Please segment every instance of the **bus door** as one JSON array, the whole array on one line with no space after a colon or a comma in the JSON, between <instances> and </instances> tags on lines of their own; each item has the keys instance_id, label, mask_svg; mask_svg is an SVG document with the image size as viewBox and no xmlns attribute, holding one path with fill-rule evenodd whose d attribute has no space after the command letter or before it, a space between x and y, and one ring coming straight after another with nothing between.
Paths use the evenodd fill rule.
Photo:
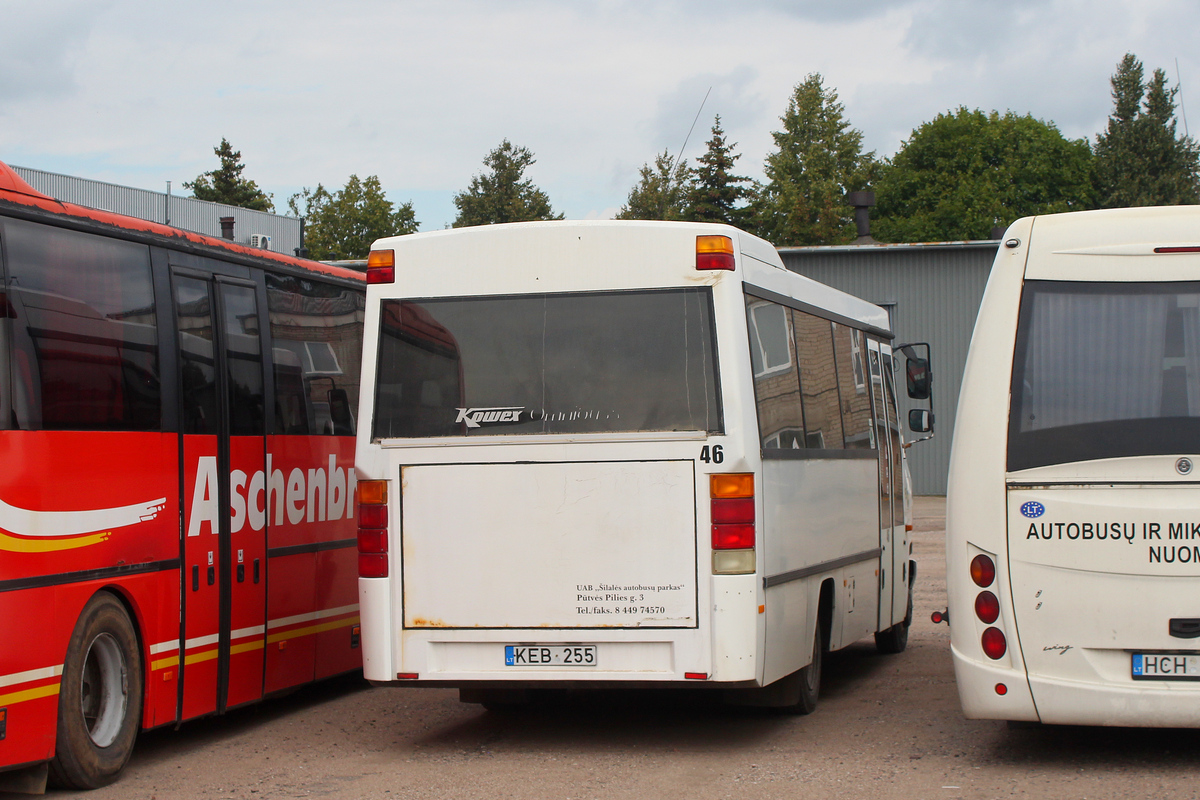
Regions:
<instances>
[{"instance_id":1,"label":"bus door","mask_svg":"<svg viewBox=\"0 0 1200 800\"><path fill-rule=\"evenodd\" d=\"M894 501L899 503L899 498L893 498L893 459L892 455L893 439L891 432L889 405L884 377L884 366L880 342L868 340L870 372L874 410L874 438L878 453L879 475L879 540L881 549L879 583L879 630L889 627L894 614L893 603L893 583L896 574L893 565L897 544L893 533Z\"/></svg>"},{"instance_id":2,"label":"bus door","mask_svg":"<svg viewBox=\"0 0 1200 800\"><path fill-rule=\"evenodd\" d=\"M891 530L892 543L890 565L885 561L883 567L888 570L892 601L892 619L881 618L881 629L902 621L908 614L909 557L907 532L905 518L905 480L904 447L901 437L900 415L896 387L895 358L889 346L883 345L881 349L881 359L883 363L883 383L888 415L887 426L890 458Z\"/></svg>"},{"instance_id":3,"label":"bus door","mask_svg":"<svg viewBox=\"0 0 1200 800\"><path fill-rule=\"evenodd\" d=\"M266 534L264 380L257 288L248 280L176 269L173 280L180 376L184 572L183 603L184 656L181 671L181 719L214 712L261 698L263 691L266 597Z\"/></svg>"}]
</instances>

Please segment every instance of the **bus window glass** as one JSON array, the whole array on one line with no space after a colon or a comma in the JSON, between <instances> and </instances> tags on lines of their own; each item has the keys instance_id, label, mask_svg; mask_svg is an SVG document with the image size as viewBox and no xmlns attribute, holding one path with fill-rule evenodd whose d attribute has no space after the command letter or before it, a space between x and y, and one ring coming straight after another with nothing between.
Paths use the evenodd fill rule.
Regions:
<instances>
[{"instance_id":1,"label":"bus window glass","mask_svg":"<svg viewBox=\"0 0 1200 800\"><path fill-rule=\"evenodd\" d=\"M883 374L886 394L888 421L887 429L889 434L891 459L892 497L896 499L892 506L894 525L904 525L904 519L902 482L903 478L903 448L895 383L895 360L891 354L885 354L883 358L884 364Z\"/></svg>"},{"instance_id":2,"label":"bus window glass","mask_svg":"<svg viewBox=\"0 0 1200 800\"><path fill-rule=\"evenodd\" d=\"M1009 434L1009 470L1103 458L1177 453L1183 443L1200 434L1200 283L1096 283L1027 281L1022 299L1012 380L1012 409Z\"/></svg>"},{"instance_id":3,"label":"bus window glass","mask_svg":"<svg viewBox=\"0 0 1200 800\"><path fill-rule=\"evenodd\" d=\"M143 245L21 221L9 220L5 222L12 343L11 364L14 416L22 429L71 430L156 430L161 422L161 396L155 308L148 247Z\"/></svg>"},{"instance_id":4,"label":"bus window glass","mask_svg":"<svg viewBox=\"0 0 1200 800\"><path fill-rule=\"evenodd\" d=\"M871 429L871 399L867 389L863 356L863 341L861 332L852 328L834 323L833 330L839 390L846 448L872 448Z\"/></svg>"},{"instance_id":5,"label":"bus window glass","mask_svg":"<svg viewBox=\"0 0 1200 800\"><path fill-rule=\"evenodd\" d=\"M789 309L775 303L747 298L747 314L751 345L751 362L754 375L754 389L763 449L794 449L805 448L805 429L798 368L793 357L793 346Z\"/></svg>"},{"instance_id":6,"label":"bus window glass","mask_svg":"<svg viewBox=\"0 0 1200 800\"><path fill-rule=\"evenodd\" d=\"M806 432L805 446L811 448L829 448L840 449L844 447L831 326L830 321L796 310L790 310L799 366Z\"/></svg>"},{"instance_id":7,"label":"bus window glass","mask_svg":"<svg viewBox=\"0 0 1200 800\"><path fill-rule=\"evenodd\" d=\"M235 435L260 435L264 433L264 394L258 316L255 291L252 287L218 284L223 301L227 375L230 416L230 434Z\"/></svg>"},{"instance_id":8,"label":"bus window glass","mask_svg":"<svg viewBox=\"0 0 1200 800\"><path fill-rule=\"evenodd\" d=\"M692 289L415 300L385 300L382 305L374 437L378 438L507 434L699 430L720 431L721 421L713 339L711 289Z\"/></svg>"},{"instance_id":9,"label":"bus window glass","mask_svg":"<svg viewBox=\"0 0 1200 800\"><path fill-rule=\"evenodd\" d=\"M177 276L174 282L177 323L180 341L181 415L182 432L186 434L217 434L220 426L211 296L208 281Z\"/></svg>"},{"instance_id":10,"label":"bus window glass","mask_svg":"<svg viewBox=\"0 0 1200 800\"><path fill-rule=\"evenodd\" d=\"M360 292L348 288L301 278L268 274L266 278L275 385L275 433L333 435L354 436L356 425L353 414L358 404L364 300Z\"/></svg>"}]
</instances>

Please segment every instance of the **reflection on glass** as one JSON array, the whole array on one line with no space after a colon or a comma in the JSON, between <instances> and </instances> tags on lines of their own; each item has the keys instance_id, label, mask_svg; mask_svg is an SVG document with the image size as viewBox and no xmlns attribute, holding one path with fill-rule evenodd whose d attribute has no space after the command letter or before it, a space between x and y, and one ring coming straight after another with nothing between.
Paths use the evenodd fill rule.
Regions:
<instances>
[{"instance_id":1,"label":"reflection on glass","mask_svg":"<svg viewBox=\"0 0 1200 800\"><path fill-rule=\"evenodd\" d=\"M189 434L218 434L220 424L217 401L216 381L217 377L214 354L212 312L212 306L208 282L195 279L175 276L176 311L180 344L181 402L183 432Z\"/></svg>"},{"instance_id":2,"label":"reflection on glass","mask_svg":"<svg viewBox=\"0 0 1200 800\"><path fill-rule=\"evenodd\" d=\"M392 437L623 431L721 430L713 343L710 289L690 289L383 302L374 437Z\"/></svg>"},{"instance_id":3,"label":"reflection on glass","mask_svg":"<svg viewBox=\"0 0 1200 800\"><path fill-rule=\"evenodd\" d=\"M873 446L872 433L871 401L866 386L863 358L862 332L846 326L833 324L834 344L837 356L838 379L846 446L850 448L869 448Z\"/></svg>"},{"instance_id":4,"label":"reflection on glass","mask_svg":"<svg viewBox=\"0 0 1200 800\"><path fill-rule=\"evenodd\" d=\"M827 320L799 311L791 310L792 321L799 364L806 432L805 441L808 448L843 448L843 437L831 325Z\"/></svg>"},{"instance_id":5,"label":"reflection on glass","mask_svg":"<svg viewBox=\"0 0 1200 800\"><path fill-rule=\"evenodd\" d=\"M255 291L252 287L218 284L223 301L227 377L231 435L261 435L264 431L264 395L261 352Z\"/></svg>"}]
</instances>

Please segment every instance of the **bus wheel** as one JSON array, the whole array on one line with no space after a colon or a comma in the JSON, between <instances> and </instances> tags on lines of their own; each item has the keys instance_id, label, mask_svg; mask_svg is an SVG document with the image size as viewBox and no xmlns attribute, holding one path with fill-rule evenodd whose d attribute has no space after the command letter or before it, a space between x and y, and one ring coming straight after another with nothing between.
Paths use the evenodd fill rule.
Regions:
<instances>
[{"instance_id":1,"label":"bus wheel","mask_svg":"<svg viewBox=\"0 0 1200 800\"><path fill-rule=\"evenodd\" d=\"M902 652L906 649L912 616L912 590L910 585L907 614L904 620L882 631L876 632L874 636L877 649L881 654L897 654Z\"/></svg>"},{"instance_id":2,"label":"bus wheel","mask_svg":"<svg viewBox=\"0 0 1200 800\"><path fill-rule=\"evenodd\" d=\"M799 698L792 710L795 714L806 715L812 713L816 708L819 694L825 646L821 629L819 624L815 632L812 659L809 665L799 670L799 681L800 685Z\"/></svg>"},{"instance_id":3,"label":"bus wheel","mask_svg":"<svg viewBox=\"0 0 1200 800\"><path fill-rule=\"evenodd\" d=\"M139 728L143 694L142 668L137 637L129 617L120 601L109 592L100 592L87 604L71 636L61 680L55 757L50 763L50 776L53 783L67 788L92 789L111 783L119 774L129 757Z\"/></svg>"}]
</instances>

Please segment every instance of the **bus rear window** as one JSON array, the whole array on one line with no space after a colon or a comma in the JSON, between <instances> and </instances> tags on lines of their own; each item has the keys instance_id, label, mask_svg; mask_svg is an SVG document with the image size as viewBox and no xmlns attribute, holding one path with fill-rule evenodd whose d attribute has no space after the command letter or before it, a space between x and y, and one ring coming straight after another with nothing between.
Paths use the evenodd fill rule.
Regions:
<instances>
[{"instance_id":1,"label":"bus rear window","mask_svg":"<svg viewBox=\"0 0 1200 800\"><path fill-rule=\"evenodd\" d=\"M1027 281L1023 293L1012 376L1008 468L1014 470L1094 459L1192 452L1187 443L1200 435L1200 283L1098 283Z\"/></svg>"},{"instance_id":2,"label":"bus rear window","mask_svg":"<svg viewBox=\"0 0 1200 800\"><path fill-rule=\"evenodd\" d=\"M475 435L661 431L720 431L722 427L713 332L711 290L706 288L417 300L384 300L382 304L373 434L376 439Z\"/></svg>"}]
</instances>

